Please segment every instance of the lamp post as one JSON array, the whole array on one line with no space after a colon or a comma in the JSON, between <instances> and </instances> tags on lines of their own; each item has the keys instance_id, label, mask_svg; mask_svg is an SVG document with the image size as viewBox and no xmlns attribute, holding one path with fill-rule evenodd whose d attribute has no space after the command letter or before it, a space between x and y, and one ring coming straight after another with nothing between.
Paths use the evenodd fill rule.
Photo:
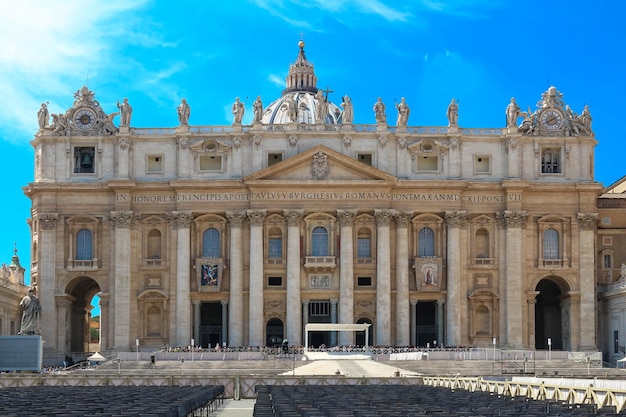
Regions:
<instances>
[{"instance_id":1,"label":"lamp post","mask_svg":"<svg viewBox=\"0 0 626 417\"><path fill-rule=\"evenodd\" d=\"M493 337L492 341L493 347L493 357L494 363L496 360L496 344L497 340L496 337Z\"/></svg>"},{"instance_id":2,"label":"lamp post","mask_svg":"<svg viewBox=\"0 0 626 417\"><path fill-rule=\"evenodd\" d=\"M549 356L548 360L551 360L551 350L552 342L551 338L548 338L547 340L549 351Z\"/></svg>"}]
</instances>

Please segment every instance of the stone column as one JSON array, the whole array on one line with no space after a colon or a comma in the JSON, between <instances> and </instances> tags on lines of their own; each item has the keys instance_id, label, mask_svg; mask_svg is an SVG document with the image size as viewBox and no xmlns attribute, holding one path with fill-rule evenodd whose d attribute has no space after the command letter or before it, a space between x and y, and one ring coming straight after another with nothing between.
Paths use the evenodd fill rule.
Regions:
<instances>
[{"instance_id":1,"label":"stone column","mask_svg":"<svg viewBox=\"0 0 626 417\"><path fill-rule=\"evenodd\" d=\"M222 345L228 341L228 325L227 327L228 319L228 313L229 301L227 300L221 300L222 310L222 330L221 334L222 340Z\"/></svg>"},{"instance_id":2,"label":"stone column","mask_svg":"<svg viewBox=\"0 0 626 417\"><path fill-rule=\"evenodd\" d=\"M303 332L306 332L305 331L306 326L308 323L308 316L309 300L307 299L303 299L301 300L302 304L302 324ZM302 345L304 346L306 339L306 335L303 333L303 341Z\"/></svg>"},{"instance_id":3,"label":"stone column","mask_svg":"<svg viewBox=\"0 0 626 417\"><path fill-rule=\"evenodd\" d=\"M330 299L330 308L331 324L336 324L337 322L337 309L338 299ZM330 343L332 347L337 345L337 331L331 331ZM352 334L352 332L338 332L341 333L348 333Z\"/></svg>"},{"instance_id":4,"label":"stone column","mask_svg":"<svg viewBox=\"0 0 626 417\"><path fill-rule=\"evenodd\" d=\"M263 228L266 210L248 210L247 214L250 224L250 263L249 304L249 315L248 319L249 327L249 340L248 345L253 346L262 346L265 344L263 340L264 328L264 302L263 291L264 287L263 252Z\"/></svg>"},{"instance_id":5,"label":"stone column","mask_svg":"<svg viewBox=\"0 0 626 417\"><path fill-rule=\"evenodd\" d=\"M408 226L413 212L395 212L396 228L396 337L395 346L409 346L411 343L411 333L414 337L414 325L411 321L409 306L409 277Z\"/></svg>"},{"instance_id":6,"label":"stone column","mask_svg":"<svg viewBox=\"0 0 626 417\"><path fill-rule=\"evenodd\" d=\"M193 307L193 337L196 347L201 345L200 337L201 317L201 302L197 300L192 301Z\"/></svg>"},{"instance_id":7,"label":"stone column","mask_svg":"<svg viewBox=\"0 0 626 417\"><path fill-rule=\"evenodd\" d=\"M528 315L527 313L528 321L528 339L527 344L528 348L533 349L535 348L535 339L536 335L535 330L536 303L537 303L536 297L541 293L537 291L527 291L527 301Z\"/></svg>"},{"instance_id":8,"label":"stone column","mask_svg":"<svg viewBox=\"0 0 626 417\"><path fill-rule=\"evenodd\" d=\"M58 336L59 345L57 349L60 352L69 352L70 350L68 329L65 325L71 322L68 318L70 314L68 314L72 304L66 300L64 296L59 296L56 301L56 308L57 318L56 316L57 323L62 324L58 326Z\"/></svg>"},{"instance_id":9,"label":"stone column","mask_svg":"<svg viewBox=\"0 0 626 417\"><path fill-rule=\"evenodd\" d=\"M109 335L111 327L110 318L111 316L109 312L109 294L100 293L100 327L99 331L100 333L100 352L110 349L109 342L110 338Z\"/></svg>"},{"instance_id":10,"label":"stone column","mask_svg":"<svg viewBox=\"0 0 626 417\"><path fill-rule=\"evenodd\" d=\"M57 327L65 326L66 322L57 322L57 317L53 310L56 306L55 297L56 273L56 233L58 221L58 213L42 213L37 216L40 236L38 248L40 251L40 256L38 264L38 269L36 295L39 298L42 309L41 322L41 333L44 343L44 350L54 349L58 352L65 352L65 340L59 340L57 337ZM49 349L46 348L48 343Z\"/></svg>"},{"instance_id":11,"label":"stone column","mask_svg":"<svg viewBox=\"0 0 626 417\"><path fill-rule=\"evenodd\" d=\"M190 253L190 229L193 219L193 214L186 212L178 212L172 212L171 218L173 225L177 232L177 240L176 283L176 312L175 316L176 324L176 331L175 344L178 346L185 346L189 344L191 337L191 312L190 289L190 282L191 278L190 273L191 260Z\"/></svg>"},{"instance_id":12,"label":"stone column","mask_svg":"<svg viewBox=\"0 0 626 417\"><path fill-rule=\"evenodd\" d=\"M523 335L524 331L523 326L522 285L522 264L524 251L522 250L523 240L522 231L524 227L527 215L525 211L517 211L505 210L501 215L501 220L506 224L506 288L501 290L504 293L505 301L504 305L506 309L506 323L504 331L506 338L506 347L513 349L520 349L524 347L523 342ZM534 322L528 324L534 327Z\"/></svg>"},{"instance_id":13,"label":"stone column","mask_svg":"<svg viewBox=\"0 0 626 417\"><path fill-rule=\"evenodd\" d=\"M337 210L337 214L340 222L340 283L339 306L339 323L346 324L350 324L354 323L354 272L353 223L358 210ZM339 344L343 346L354 344L354 335L350 332L339 332Z\"/></svg>"},{"instance_id":14,"label":"stone column","mask_svg":"<svg viewBox=\"0 0 626 417\"><path fill-rule=\"evenodd\" d=\"M135 218L132 211L111 211L111 220L115 229L114 252L114 290L115 288L113 304L114 317L113 350L118 351L129 351L131 348L130 325L130 285L131 275L130 271L131 233L131 228Z\"/></svg>"},{"instance_id":15,"label":"stone column","mask_svg":"<svg viewBox=\"0 0 626 417\"><path fill-rule=\"evenodd\" d=\"M382 346L387 346L391 345L390 300L391 295L390 282L391 267L390 264L390 232L389 227L394 214L393 210L375 210L375 216L377 223L377 256L376 299L376 339L375 344Z\"/></svg>"},{"instance_id":16,"label":"stone column","mask_svg":"<svg viewBox=\"0 0 626 417\"><path fill-rule=\"evenodd\" d=\"M244 324L243 315L243 276L244 272L243 261L243 251L242 228L245 215L243 210L238 212L225 212L230 224L230 260L229 277L230 281L229 302L228 331L229 335L227 343L232 347L243 346L243 328Z\"/></svg>"},{"instance_id":17,"label":"stone column","mask_svg":"<svg viewBox=\"0 0 626 417\"><path fill-rule=\"evenodd\" d=\"M416 323L417 319L416 308L418 301L414 299L411 299L410 302L410 346L417 346Z\"/></svg>"},{"instance_id":18,"label":"stone column","mask_svg":"<svg viewBox=\"0 0 626 417\"><path fill-rule=\"evenodd\" d=\"M287 272L286 295L286 338L291 345L302 345L302 319L300 305L301 307L300 267L301 263L300 254L300 224L303 216L304 210L285 210L284 215L287 221Z\"/></svg>"},{"instance_id":19,"label":"stone column","mask_svg":"<svg viewBox=\"0 0 626 417\"><path fill-rule=\"evenodd\" d=\"M572 316L572 320L580 322L580 346L572 346L573 349L584 350L597 350L596 341L596 306L595 299L596 289L594 267L595 245L595 233L597 226L598 213L579 213L577 217L579 228L579 248L580 270L579 274L580 290L579 317Z\"/></svg>"},{"instance_id":20,"label":"stone column","mask_svg":"<svg viewBox=\"0 0 626 417\"><path fill-rule=\"evenodd\" d=\"M445 300L440 298L437 302L437 344L439 345L443 344L444 338L444 316Z\"/></svg>"},{"instance_id":21,"label":"stone column","mask_svg":"<svg viewBox=\"0 0 626 417\"><path fill-rule=\"evenodd\" d=\"M462 211L448 211L445 216L447 227L447 295L446 335L445 344L448 346L458 346L462 344L461 337L462 315L461 304L462 306L461 259L460 234L460 228L465 226L467 219L467 215ZM441 344L444 340L438 340Z\"/></svg>"}]
</instances>

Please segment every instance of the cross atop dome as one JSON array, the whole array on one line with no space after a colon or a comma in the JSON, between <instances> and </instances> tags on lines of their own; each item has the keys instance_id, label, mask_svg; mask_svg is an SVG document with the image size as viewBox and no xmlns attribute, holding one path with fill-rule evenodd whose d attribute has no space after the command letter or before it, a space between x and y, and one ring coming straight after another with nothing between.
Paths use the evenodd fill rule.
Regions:
<instances>
[{"instance_id":1,"label":"cross atop dome","mask_svg":"<svg viewBox=\"0 0 626 417\"><path fill-rule=\"evenodd\" d=\"M286 79L286 88L283 90L282 95L296 91L308 91L314 93L318 90L316 86L317 80L314 70L314 65L306 59L304 48L305 43L302 39L297 43L300 50L296 61L290 65L289 72Z\"/></svg>"}]
</instances>

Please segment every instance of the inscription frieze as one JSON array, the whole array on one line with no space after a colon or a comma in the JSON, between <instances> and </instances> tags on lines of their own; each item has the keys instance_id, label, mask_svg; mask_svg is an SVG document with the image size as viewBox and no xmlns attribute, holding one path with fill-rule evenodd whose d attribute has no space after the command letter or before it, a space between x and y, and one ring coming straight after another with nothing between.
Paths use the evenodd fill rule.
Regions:
<instances>
[{"instance_id":1,"label":"inscription frieze","mask_svg":"<svg viewBox=\"0 0 626 417\"><path fill-rule=\"evenodd\" d=\"M448 193L401 193L366 191L269 191L247 193L243 192L205 193L164 193L156 194L150 193L142 194L116 193L116 202L130 202L134 204L168 204L184 202L229 202L236 201L245 202L255 200L280 200L284 201L315 200L339 201L350 200L387 200L396 202L453 202L491 204L499 204L522 200L522 194L470 194Z\"/></svg>"}]
</instances>

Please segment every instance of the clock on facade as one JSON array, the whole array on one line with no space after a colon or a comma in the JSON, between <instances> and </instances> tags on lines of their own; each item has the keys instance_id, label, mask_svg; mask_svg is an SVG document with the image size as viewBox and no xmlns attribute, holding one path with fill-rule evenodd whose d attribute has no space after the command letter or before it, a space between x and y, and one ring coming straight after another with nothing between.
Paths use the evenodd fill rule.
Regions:
<instances>
[{"instance_id":1,"label":"clock on facade","mask_svg":"<svg viewBox=\"0 0 626 417\"><path fill-rule=\"evenodd\" d=\"M79 108L74 114L73 118L75 125L79 128L83 130L87 130L93 128L96 122L96 115L94 111L89 108Z\"/></svg>"},{"instance_id":2,"label":"clock on facade","mask_svg":"<svg viewBox=\"0 0 626 417\"><path fill-rule=\"evenodd\" d=\"M543 128L550 130L555 130L560 129L563 125L563 116L561 112L555 109L546 109L540 116L540 121Z\"/></svg>"}]
</instances>

